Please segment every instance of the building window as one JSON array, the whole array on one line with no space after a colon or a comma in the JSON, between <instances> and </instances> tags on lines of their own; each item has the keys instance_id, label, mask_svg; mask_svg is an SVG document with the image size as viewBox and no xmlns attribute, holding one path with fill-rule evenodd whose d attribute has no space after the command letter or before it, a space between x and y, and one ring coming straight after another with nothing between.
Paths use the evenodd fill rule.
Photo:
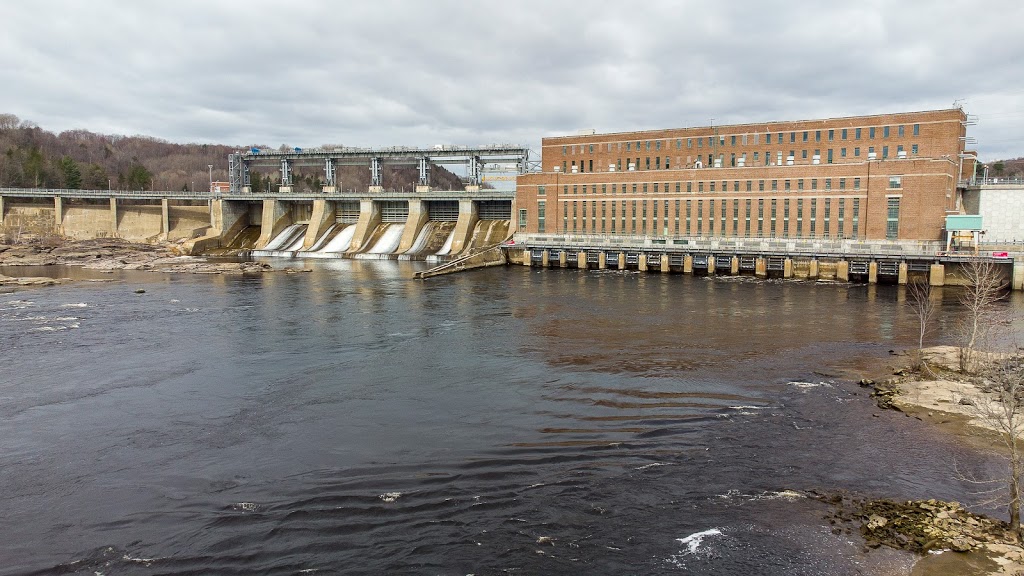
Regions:
<instances>
[{"instance_id":1,"label":"building window","mask_svg":"<svg viewBox=\"0 0 1024 576\"><path fill-rule=\"evenodd\" d=\"M708 232L710 236L714 236L715 224L715 201L710 199L709 203L708 218L709 226L709 230Z\"/></svg>"},{"instance_id":2,"label":"building window","mask_svg":"<svg viewBox=\"0 0 1024 576\"><path fill-rule=\"evenodd\" d=\"M888 157L889 145L884 145L882 151L882 158L884 159Z\"/></svg>"},{"instance_id":3,"label":"building window","mask_svg":"<svg viewBox=\"0 0 1024 576\"><path fill-rule=\"evenodd\" d=\"M791 191L791 180L787 179L784 182L784 188L786 192Z\"/></svg>"},{"instance_id":4,"label":"building window","mask_svg":"<svg viewBox=\"0 0 1024 576\"><path fill-rule=\"evenodd\" d=\"M546 208L546 201L538 201L538 225L537 229L539 233L545 232Z\"/></svg>"},{"instance_id":5,"label":"building window","mask_svg":"<svg viewBox=\"0 0 1024 576\"><path fill-rule=\"evenodd\" d=\"M679 225L680 203L681 201L677 199L674 205L674 234L678 235L680 230Z\"/></svg>"},{"instance_id":6,"label":"building window","mask_svg":"<svg viewBox=\"0 0 1024 576\"><path fill-rule=\"evenodd\" d=\"M898 189L902 188L902 180L901 176L889 176L889 184L888 188L893 189Z\"/></svg>"},{"instance_id":7,"label":"building window","mask_svg":"<svg viewBox=\"0 0 1024 576\"><path fill-rule=\"evenodd\" d=\"M737 138L736 135L732 135L731 137L731 141L730 141L732 146L736 146L737 142Z\"/></svg>"},{"instance_id":8,"label":"building window","mask_svg":"<svg viewBox=\"0 0 1024 576\"><path fill-rule=\"evenodd\" d=\"M655 150L660 150L661 148L661 142L662 141L658 140L656 141L655 142Z\"/></svg>"},{"instance_id":9,"label":"building window","mask_svg":"<svg viewBox=\"0 0 1024 576\"><path fill-rule=\"evenodd\" d=\"M804 189L804 180L805 179L801 178L797 180L797 186L798 191L803 191Z\"/></svg>"},{"instance_id":10,"label":"building window","mask_svg":"<svg viewBox=\"0 0 1024 576\"><path fill-rule=\"evenodd\" d=\"M887 203L886 239L896 239L898 236L900 199L899 197L891 197L887 199Z\"/></svg>"},{"instance_id":11,"label":"building window","mask_svg":"<svg viewBox=\"0 0 1024 576\"><path fill-rule=\"evenodd\" d=\"M808 155L808 151L805 149L803 150L802 151L802 159L807 159Z\"/></svg>"},{"instance_id":12,"label":"building window","mask_svg":"<svg viewBox=\"0 0 1024 576\"><path fill-rule=\"evenodd\" d=\"M837 237L841 239L844 237L844 228L845 206L845 199L841 197L838 201L838 208L837 231Z\"/></svg>"},{"instance_id":13,"label":"building window","mask_svg":"<svg viewBox=\"0 0 1024 576\"><path fill-rule=\"evenodd\" d=\"M612 200L611 205L611 214L610 231L613 235L616 233L616 216L617 218L616 210L616 206L617 202Z\"/></svg>"},{"instance_id":14,"label":"building window","mask_svg":"<svg viewBox=\"0 0 1024 576\"><path fill-rule=\"evenodd\" d=\"M771 191L775 192L778 191L778 181L776 180L772 180L771 185Z\"/></svg>"},{"instance_id":15,"label":"building window","mask_svg":"<svg viewBox=\"0 0 1024 576\"><path fill-rule=\"evenodd\" d=\"M778 133L777 142L780 144L784 143L783 142L783 133L779 132L781 133Z\"/></svg>"},{"instance_id":16,"label":"building window","mask_svg":"<svg viewBox=\"0 0 1024 576\"><path fill-rule=\"evenodd\" d=\"M818 181L815 177L815 179L811 179L811 190L817 190L818 186Z\"/></svg>"},{"instance_id":17,"label":"building window","mask_svg":"<svg viewBox=\"0 0 1024 576\"><path fill-rule=\"evenodd\" d=\"M911 147L911 154L915 156L918 154L918 144L912 144Z\"/></svg>"},{"instance_id":18,"label":"building window","mask_svg":"<svg viewBox=\"0 0 1024 576\"><path fill-rule=\"evenodd\" d=\"M874 139L876 130L875 127L871 126L873 127L869 127L869 139Z\"/></svg>"},{"instance_id":19,"label":"building window","mask_svg":"<svg viewBox=\"0 0 1024 576\"><path fill-rule=\"evenodd\" d=\"M685 233L688 237L691 232L691 200L686 200L685 225Z\"/></svg>"},{"instance_id":20,"label":"building window","mask_svg":"<svg viewBox=\"0 0 1024 576\"><path fill-rule=\"evenodd\" d=\"M903 125L899 125L898 128L898 136L902 138L905 134L905 126Z\"/></svg>"},{"instance_id":21,"label":"building window","mask_svg":"<svg viewBox=\"0 0 1024 576\"><path fill-rule=\"evenodd\" d=\"M829 131L828 129L828 141L832 142L833 140L834 142L834 129L830 129Z\"/></svg>"},{"instance_id":22,"label":"building window","mask_svg":"<svg viewBox=\"0 0 1024 576\"><path fill-rule=\"evenodd\" d=\"M734 181L734 184L733 188L734 192L739 192L740 190L740 182L737 180L738 181Z\"/></svg>"},{"instance_id":23,"label":"building window","mask_svg":"<svg viewBox=\"0 0 1024 576\"><path fill-rule=\"evenodd\" d=\"M860 189L861 180L858 176L857 178L854 178L854 183L853 187L856 191Z\"/></svg>"},{"instance_id":24,"label":"building window","mask_svg":"<svg viewBox=\"0 0 1024 576\"><path fill-rule=\"evenodd\" d=\"M788 199L784 199L783 206L783 237L788 238L789 234L789 228L790 206L790 200Z\"/></svg>"},{"instance_id":25,"label":"building window","mask_svg":"<svg viewBox=\"0 0 1024 576\"><path fill-rule=\"evenodd\" d=\"M739 200L734 198L733 203L733 217L732 236L738 236L738 227L739 205Z\"/></svg>"},{"instance_id":26,"label":"building window","mask_svg":"<svg viewBox=\"0 0 1024 576\"><path fill-rule=\"evenodd\" d=\"M808 131L803 131L802 136L802 140L803 142L807 142L808 140Z\"/></svg>"},{"instance_id":27,"label":"building window","mask_svg":"<svg viewBox=\"0 0 1024 576\"><path fill-rule=\"evenodd\" d=\"M890 126L884 126L883 129L883 138L889 138L890 134Z\"/></svg>"},{"instance_id":28,"label":"building window","mask_svg":"<svg viewBox=\"0 0 1024 576\"><path fill-rule=\"evenodd\" d=\"M763 237L763 230L764 208L764 199L759 197L758 202L758 210L757 233L757 237Z\"/></svg>"},{"instance_id":29,"label":"building window","mask_svg":"<svg viewBox=\"0 0 1024 576\"><path fill-rule=\"evenodd\" d=\"M527 209L519 209L519 232L525 232L527 228Z\"/></svg>"},{"instance_id":30,"label":"building window","mask_svg":"<svg viewBox=\"0 0 1024 576\"><path fill-rule=\"evenodd\" d=\"M844 128L841 132L841 139L843 140L847 140L848 138L848 129Z\"/></svg>"},{"instance_id":31,"label":"building window","mask_svg":"<svg viewBox=\"0 0 1024 576\"><path fill-rule=\"evenodd\" d=\"M796 234L798 238L803 236L803 199L798 197L797 202L797 213Z\"/></svg>"},{"instance_id":32,"label":"building window","mask_svg":"<svg viewBox=\"0 0 1024 576\"><path fill-rule=\"evenodd\" d=\"M847 150L845 147L840 149L840 157L842 158L846 158L847 156Z\"/></svg>"},{"instance_id":33,"label":"building window","mask_svg":"<svg viewBox=\"0 0 1024 576\"><path fill-rule=\"evenodd\" d=\"M752 191L752 181L747 179L745 187L747 193Z\"/></svg>"},{"instance_id":34,"label":"building window","mask_svg":"<svg viewBox=\"0 0 1024 576\"><path fill-rule=\"evenodd\" d=\"M860 157L860 147L855 147L854 150L854 157Z\"/></svg>"},{"instance_id":35,"label":"building window","mask_svg":"<svg viewBox=\"0 0 1024 576\"><path fill-rule=\"evenodd\" d=\"M860 202L858 198L854 198L852 201L852 238L857 239L859 231L859 202Z\"/></svg>"},{"instance_id":36,"label":"building window","mask_svg":"<svg viewBox=\"0 0 1024 576\"><path fill-rule=\"evenodd\" d=\"M709 192L713 193L716 192L716 182L712 181L709 184Z\"/></svg>"},{"instance_id":37,"label":"building window","mask_svg":"<svg viewBox=\"0 0 1024 576\"><path fill-rule=\"evenodd\" d=\"M815 135L815 140L816 142L820 142L821 140L821 132L820 130L816 130Z\"/></svg>"},{"instance_id":38,"label":"building window","mask_svg":"<svg viewBox=\"0 0 1024 576\"><path fill-rule=\"evenodd\" d=\"M830 198L824 198L824 209L823 232L823 236L828 237L830 233L830 222L831 200Z\"/></svg>"},{"instance_id":39,"label":"building window","mask_svg":"<svg viewBox=\"0 0 1024 576\"><path fill-rule=\"evenodd\" d=\"M636 227L637 205L637 201L633 200L631 203L631 234L636 234Z\"/></svg>"},{"instance_id":40,"label":"building window","mask_svg":"<svg viewBox=\"0 0 1024 576\"><path fill-rule=\"evenodd\" d=\"M697 235L701 237L703 230L703 201L698 199L697 204Z\"/></svg>"},{"instance_id":41,"label":"building window","mask_svg":"<svg viewBox=\"0 0 1024 576\"><path fill-rule=\"evenodd\" d=\"M647 230L647 216L648 212L647 208L648 204L647 200L643 200L641 208L642 209L641 218L641 233L646 236Z\"/></svg>"},{"instance_id":42,"label":"building window","mask_svg":"<svg viewBox=\"0 0 1024 576\"><path fill-rule=\"evenodd\" d=\"M813 197L810 201L810 228L809 232L811 237L814 237L816 232L816 217L817 199Z\"/></svg>"},{"instance_id":43,"label":"building window","mask_svg":"<svg viewBox=\"0 0 1024 576\"><path fill-rule=\"evenodd\" d=\"M537 195L540 196L545 196L546 194L546 190L545 186L538 186L538 190Z\"/></svg>"},{"instance_id":44,"label":"building window","mask_svg":"<svg viewBox=\"0 0 1024 576\"><path fill-rule=\"evenodd\" d=\"M914 124L913 127L913 135L915 136L919 136L920 134L920 125L918 124Z\"/></svg>"},{"instance_id":45,"label":"building window","mask_svg":"<svg viewBox=\"0 0 1024 576\"><path fill-rule=\"evenodd\" d=\"M840 178L839 181L839 189L841 190L845 190L846 188L846 178Z\"/></svg>"},{"instance_id":46,"label":"building window","mask_svg":"<svg viewBox=\"0 0 1024 576\"><path fill-rule=\"evenodd\" d=\"M862 129L860 128L856 128L855 131L855 138L856 140L860 140L862 136Z\"/></svg>"},{"instance_id":47,"label":"building window","mask_svg":"<svg viewBox=\"0 0 1024 576\"><path fill-rule=\"evenodd\" d=\"M765 181L763 180L759 180L758 185L758 191L762 193L765 189Z\"/></svg>"},{"instance_id":48,"label":"building window","mask_svg":"<svg viewBox=\"0 0 1024 576\"><path fill-rule=\"evenodd\" d=\"M744 237L750 237L750 229L751 207L751 199L745 199L745 216Z\"/></svg>"},{"instance_id":49,"label":"building window","mask_svg":"<svg viewBox=\"0 0 1024 576\"><path fill-rule=\"evenodd\" d=\"M777 199L773 198L771 200L770 225L770 236L775 238L776 232L777 210Z\"/></svg>"}]
</instances>

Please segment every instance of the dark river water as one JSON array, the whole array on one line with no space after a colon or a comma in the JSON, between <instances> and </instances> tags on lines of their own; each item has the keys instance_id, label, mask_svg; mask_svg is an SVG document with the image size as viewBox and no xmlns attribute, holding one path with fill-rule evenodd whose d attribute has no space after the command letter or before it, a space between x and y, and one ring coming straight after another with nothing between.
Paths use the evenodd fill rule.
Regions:
<instances>
[{"instance_id":1,"label":"dark river water","mask_svg":"<svg viewBox=\"0 0 1024 576\"><path fill-rule=\"evenodd\" d=\"M872 496L971 500L953 465L990 472L999 464L915 419L877 408L852 380L858 371L879 372L897 361L887 353L916 343L916 321L897 288L509 267L414 282L410 277L422 264L387 261L315 261L313 272L242 277L124 273L100 276L113 281L0 293L0 574L723 574L905 574L911 557L892 552L862 553L858 537L832 533L822 504L785 491L846 489ZM942 325L951 321L949 305L939 313Z\"/></svg>"}]
</instances>

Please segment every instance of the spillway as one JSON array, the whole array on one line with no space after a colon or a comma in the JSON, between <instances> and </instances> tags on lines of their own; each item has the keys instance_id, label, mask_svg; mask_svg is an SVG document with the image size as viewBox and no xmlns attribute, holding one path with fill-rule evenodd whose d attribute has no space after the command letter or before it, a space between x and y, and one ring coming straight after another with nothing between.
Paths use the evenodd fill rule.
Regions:
<instances>
[{"instance_id":1,"label":"spillway","mask_svg":"<svg viewBox=\"0 0 1024 576\"><path fill-rule=\"evenodd\" d=\"M449 233L448 233L444 242L440 249L433 253L426 256L426 261L431 262L439 262L446 261L449 254L450 254L454 238L454 225Z\"/></svg>"},{"instance_id":2,"label":"spillway","mask_svg":"<svg viewBox=\"0 0 1024 576\"><path fill-rule=\"evenodd\" d=\"M252 251L252 256L264 256L293 257L295 252L301 249L305 236L307 224L294 224L287 227L267 244L267 246L261 249Z\"/></svg>"},{"instance_id":3,"label":"spillway","mask_svg":"<svg viewBox=\"0 0 1024 576\"><path fill-rule=\"evenodd\" d=\"M456 223L444 221L427 221L413 243L412 247L398 257L403 260L426 259L435 254L447 243L450 249L450 239Z\"/></svg>"},{"instance_id":4,"label":"spillway","mask_svg":"<svg viewBox=\"0 0 1024 576\"><path fill-rule=\"evenodd\" d=\"M402 234L405 228L405 224L392 223L388 224L381 224L372 237L376 237L377 239L370 249L363 253L356 254L352 257L359 259L388 259L394 254L400 243Z\"/></svg>"},{"instance_id":5,"label":"spillway","mask_svg":"<svg viewBox=\"0 0 1024 576\"><path fill-rule=\"evenodd\" d=\"M319 239L310 250L299 253L299 256L309 258L341 258L348 249L357 226L353 224L335 224Z\"/></svg>"}]
</instances>

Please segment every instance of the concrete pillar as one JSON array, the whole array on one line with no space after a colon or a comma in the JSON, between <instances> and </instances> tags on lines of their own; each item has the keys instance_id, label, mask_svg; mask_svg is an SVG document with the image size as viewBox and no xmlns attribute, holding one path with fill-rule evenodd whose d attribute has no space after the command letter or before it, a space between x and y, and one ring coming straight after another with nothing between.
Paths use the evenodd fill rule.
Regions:
<instances>
[{"instance_id":1,"label":"concrete pillar","mask_svg":"<svg viewBox=\"0 0 1024 576\"><path fill-rule=\"evenodd\" d=\"M2 225L4 217L4 198L1 194L0 197L0 225Z\"/></svg>"},{"instance_id":2,"label":"concrete pillar","mask_svg":"<svg viewBox=\"0 0 1024 576\"><path fill-rule=\"evenodd\" d=\"M715 256L708 256L707 272L710 276L715 273L716 267Z\"/></svg>"},{"instance_id":3,"label":"concrete pillar","mask_svg":"<svg viewBox=\"0 0 1024 576\"><path fill-rule=\"evenodd\" d=\"M878 281L878 265L876 261L872 260L868 266L868 284L876 284Z\"/></svg>"},{"instance_id":4,"label":"concrete pillar","mask_svg":"<svg viewBox=\"0 0 1024 576\"><path fill-rule=\"evenodd\" d=\"M559 267L564 268L568 267L567 266L567 251L563 250L561 250L559 256Z\"/></svg>"},{"instance_id":5,"label":"concrete pillar","mask_svg":"<svg viewBox=\"0 0 1024 576\"><path fill-rule=\"evenodd\" d=\"M287 186L280 186L278 192L282 194L287 194L292 193L293 189L293 187L289 185Z\"/></svg>"},{"instance_id":6,"label":"concrete pillar","mask_svg":"<svg viewBox=\"0 0 1024 576\"><path fill-rule=\"evenodd\" d=\"M459 202L459 214L457 223L453 233L450 254L455 255L468 248L471 242L474 229L478 220L478 205L471 199L461 199Z\"/></svg>"},{"instance_id":7,"label":"concrete pillar","mask_svg":"<svg viewBox=\"0 0 1024 576\"><path fill-rule=\"evenodd\" d=\"M738 275L739 273L740 260L738 256L731 257L730 274L733 275Z\"/></svg>"},{"instance_id":8,"label":"concrete pillar","mask_svg":"<svg viewBox=\"0 0 1024 576\"><path fill-rule=\"evenodd\" d=\"M907 284L908 280L908 265L904 262L900 262L898 270L898 284L903 285Z\"/></svg>"},{"instance_id":9,"label":"concrete pillar","mask_svg":"<svg viewBox=\"0 0 1024 576\"><path fill-rule=\"evenodd\" d=\"M118 220L117 201L115 197L111 197L109 200L110 204L110 233L112 237L117 237L118 224Z\"/></svg>"},{"instance_id":10,"label":"concrete pillar","mask_svg":"<svg viewBox=\"0 0 1024 576\"><path fill-rule=\"evenodd\" d=\"M322 199L314 199L312 213L303 243L303 249L310 249L315 243L332 225L336 223L336 203Z\"/></svg>"},{"instance_id":11,"label":"concrete pillar","mask_svg":"<svg viewBox=\"0 0 1024 576\"><path fill-rule=\"evenodd\" d=\"M607 269L607 259L605 251L600 251L599 256L598 269L603 270Z\"/></svg>"},{"instance_id":12,"label":"concrete pillar","mask_svg":"<svg viewBox=\"0 0 1024 576\"><path fill-rule=\"evenodd\" d=\"M63 198L57 195L54 199L54 220L55 231L59 234L63 233L62 223L63 221Z\"/></svg>"},{"instance_id":13,"label":"concrete pillar","mask_svg":"<svg viewBox=\"0 0 1024 576\"><path fill-rule=\"evenodd\" d=\"M660 271L663 273L670 273L670 258L668 254L662 254L660 261Z\"/></svg>"},{"instance_id":14,"label":"concrete pillar","mask_svg":"<svg viewBox=\"0 0 1024 576\"><path fill-rule=\"evenodd\" d=\"M642 272L646 272L648 268L647 263L647 254L641 252L638 257L638 270Z\"/></svg>"},{"instance_id":15,"label":"concrete pillar","mask_svg":"<svg viewBox=\"0 0 1024 576\"><path fill-rule=\"evenodd\" d=\"M817 279L819 276L819 264L817 259L813 259L809 261L808 270L808 279Z\"/></svg>"},{"instance_id":16,"label":"concrete pillar","mask_svg":"<svg viewBox=\"0 0 1024 576\"><path fill-rule=\"evenodd\" d=\"M793 262L791 258L785 258L784 262L783 275L784 278L793 278Z\"/></svg>"},{"instance_id":17,"label":"concrete pillar","mask_svg":"<svg viewBox=\"0 0 1024 576\"><path fill-rule=\"evenodd\" d=\"M847 282L849 281L849 262L845 260L841 260L836 263L836 281Z\"/></svg>"},{"instance_id":18,"label":"concrete pillar","mask_svg":"<svg viewBox=\"0 0 1024 576\"><path fill-rule=\"evenodd\" d=\"M161 231L163 239L167 240L169 233L169 200L165 198L161 200Z\"/></svg>"},{"instance_id":19,"label":"concrete pillar","mask_svg":"<svg viewBox=\"0 0 1024 576\"><path fill-rule=\"evenodd\" d=\"M938 287L944 286L945 271L943 263L932 264L930 268L929 279L929 283L931 286Z\"/></svg>"},{"instance_id":20,"label":"concrete pillar","mask_svg":"<svg viewBox=\"0 0 1024 576\"><path fill-rule=\"evenodd\" d=\"M1013 264L1011 284L1011 290L1024 290L1024 260L1015 260Z\"/></svg>"},{"instance_id":21,"label":"concrete pillar","mask_svg":"<svg viewBox=\"0 0 1024 576\"><path fill-rule=\"evenodd\" d=\"M626 267L626 257L625 253L621 252L618 255L618 269L623 271Z\"/></svg>"},{"instance_id":22,"label":"concrete pillar","mask_svg":"<svg viewBox=\"0 0 1024 576\"><path fill-rule=\"evenodd\" d=\"M693 256L688 254L684 256L683 265L683 270L684 274L693 274Z\"/></svg>"},{"instance_id":23,"label":"concrete pillar","mask_svg":"<svg viewBox=\"0 0 1024 576\"><path fill-rule=\"evenodd\" d=\"M289 225L292 224L291 213L288 209L286 204L274 198L265 198L263 202L261 222L261 234L256 244L256 249L262 249L268 244Z\"/></svg>"},{"instance_id":24,"label":"concrete pillar","mask_svg":"<svg viewBox=\"0 0 1024 576\"><path fill-rule=\"evenodd\" d=\"M545 268L549 267L550 263L550 255L548 250L544 250L542 254L542 260L541 265Z\"/></svg>"},{"instance_id":25,"label":"concrete pillar","mask_svg":"<svg viewBox=\"0 0 1024 576\"><path fill-rule=\"evenodd\" d=\"M401 240L397 249L397 253L403 253L409 251L414 245L421 231L428 221L429 217L427 206L425 201L411 198L408 202L408 214L407 219Z\"/></svg>"},{"instance_id":26,"label":"concrete pillar","mask_svg":"<svg viewBox=\"0 0 1024 576\"><path fill-rule=\"evenodd\" d=\"M767 277L767 262L765 258L758 257L755 261L755 276L763 278Z\"/></svg>"},{"instance_id":27,"label":"concrete pillar","mask_svg":"<svg viewBox=\"0 0 1024 576\"><path fill-rule=\"evenodd\" d=\"M349 249L350 252L356 252L369 247L365 245L373 234L375 230L381 223L381 214L379 205L372 199L368 198L360 199L360 213ZM453 244L452 255L456 252Z\"/></svg>"},{"instance_id":28,"label":"concrete pillar","mask_svg":"<svg viewBox=\"0 0 1024 576\"><path fill-rule=\"evenodd\" d=\"M577 268L583 269L587 269L587 254L584 250L577 253Z\"/></svg>"},{"instance_id":29,"label":"concrete pillar","mask_svg":"<svg viewBox=\"0 0 1024 576\"><path fill-rule=\"evenodd\" d=\"M220 236L223 245L230 243L243 229L249 225L249 203L245 201L238 202L221 199L211 200L211 224L212 232Z\"/></svg>"}]
</instances>

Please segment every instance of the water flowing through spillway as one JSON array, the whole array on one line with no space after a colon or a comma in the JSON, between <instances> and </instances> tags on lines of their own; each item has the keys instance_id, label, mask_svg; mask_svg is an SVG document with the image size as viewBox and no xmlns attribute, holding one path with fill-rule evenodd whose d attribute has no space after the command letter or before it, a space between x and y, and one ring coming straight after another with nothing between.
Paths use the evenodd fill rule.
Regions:
<instances>
[{"instance_id":1,"label":"water flowing through spillway","mask_svg":"<svg viewBox=\"0 0 1024 576\"><path fill-rule=\"evenodd\" d=\"M417 254L423 250L435 227L436 223L429 220L423 227L419 233L413 245L405 254Z\"/></svg>"},{"instance_id":2,"label":"water flowing through spillway","mask_svg":"<svg viewBox=\"0 0 1024 576\"><path fill-rule=\"evenodd\" d=\"M270 251L279 250L284 250L284 247L293 244L295 240L304 234L306 225L300 224L293 224L286 228L267 244L262 250Z\"/></svg>"},{"instance_id":3,"label":"water flowing through spillway","mask_svg":"<svg viewBox=\"0 0 1024 576\"><path fill-rule=\"evenodd\" d=\"M395 224L385 224L387 227L380 236L379 240L364 254L357 254L355 258L370 258L368 259L380 258L385 255L393 254L397 249L405 228L405 224Z\"/></svg>"},{"instance_id":4,"label":"water flowing through spillway","mask_svg":"<svg viewBox=\"0 0 1024 576\"><path fill-rule=\"evenodd\" d=\"M307 224L294 224L289 226L268 243L265 248L253 251L251 255L258 256L293 257L295 252L301 249L305 236Z\"/></svg>"},{"instance_id":5,"label":"water flowing through spillway","mask_svg":"<svg viewBox=\"0 0 1024 576\"><path fill-rule=\"evenodd\" d=\"M454 229L448 236L444 244L440 250L435 254L441 256L450 254L454 238L455 233Z\"/></svg>"},{"instance_id":6,"label":"water flowing through spillway","mask_svg":"<svg viewBox=\"0 0 1024 576\"><path fill-rule=\"evenodd\" d=\"M356 225L352 224L347 226L332 239L322 248L317 253L344 253L349 249L354 233L356 229Z\"/></svg>"},{"instance_id":7,"label":"water flowing through spillway","mask_svg":"<svg viewBox=\"0 0 1024 576\"><path fill-rule=\"evenodd\" d=\"M320 236L314 244L310 247L309 251L314 252L319 251L327 242L330 237L343 225L335 223L330 226L324 234Z\"/></svg>"}]
</instances>

